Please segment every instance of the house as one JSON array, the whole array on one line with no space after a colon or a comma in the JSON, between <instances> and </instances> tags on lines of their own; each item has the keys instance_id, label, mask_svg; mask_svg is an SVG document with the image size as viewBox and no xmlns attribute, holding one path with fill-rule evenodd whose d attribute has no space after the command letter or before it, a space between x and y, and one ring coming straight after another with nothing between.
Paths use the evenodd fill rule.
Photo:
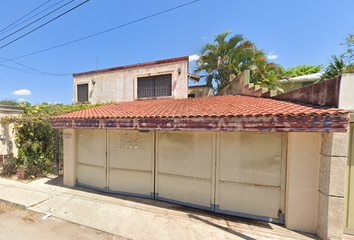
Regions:
<instances>
[{"instance_id":1,"label":"house","mask_svg":"<svg viewBox=\"0 0 354 240\"><path fill-rule=\"evenodd\" d=\"M226 88L227 95L211 97L187 98L187 81L182 74L188 75L178 60L171 75L171 90L162 95L157 96L152 94L160 85L145 77L150 76L148 72L135 69L135 78L127 74L133 83L128 86L125 79L121 78L121 83L114 83L112 89L119 85L122 93L115 97L107 87L107 95L121 99L111 104L53 117L51 124L52 128L62 128L64 143L64 185L72 187L78 185L107 192L137 196L171 202L215 212L285 224L289 228L295 230L316 233L323 239L340 239L343 232L344 222L345 188L332 187L334 183L345 183L346 152L342 149L348 149L348 139L349 111L340 109L340 106L326 107L310 104L295 103L284 99L272 99L273 92L248 84L250 72L244 72ZM74 75L74 88L80 85L77 78L81 75L89 85L94 76L95 84L109 77L112 72L107 70L99 70L94 72ZM107 101L101 87L102 100L98 99L94 89L87 99L93 103ZM181 66L181 74L179 78L178 71ZM150 75L158 76L158 72Z\"/></svg>"},{"instance_id":2,"label":"house","mask_svg":"<svg viewBox=\"0 0 354 240\"><path fill-rule=\"evenodd\" d=\"M7 124L2 124L0 121L0 165L1 167L3 161L10 160L14 157L16 157L18 149L14 141L14 139L16 132L14 129L15 127L13 123ZM13 116L17 116L16 117L21 115L23 111L22 107L11 106L5 105L0 105L0 119Z\"/></svg>"},{"instance_id":3,"label":"house","mask_svg":"<svg viewBox=\"0 0 354 240\"><path fill-rule=\"evenodd\" d=\"M318 72L320 73L316 73L302 76L294 77L293 77L289 79L283 79L279 81L283 87L287 92L313 84L319 80L323 75L325 73L321 72Z\"/></svg>"},{"instance_id":4,"label":"house","mask_svg":"<svg viewBox=\"0 0 354 240\"><path fill-rule=\"evenodd\" d=\"M177 58L157 61L99 70L73 74L74 100L74 104L81 103L88 103L93 104L107 102L122 102L164 97L167 99L180 99L187 98L188 90L188 79L198 82L201 77L188 73L189 65L189 56Z\"/></svg>"},{"instance_id":5,"label":"house","mask_svg":"<svg viewBox=\"0 0 354 240\"><path fill-rule=\"evenodd\" d=\"M206 97L213 96L213 87L210 85L197 85L193 86L189 86L188 89L188 97L198 98L199 97Z\"/></svg>"}]
</instances>

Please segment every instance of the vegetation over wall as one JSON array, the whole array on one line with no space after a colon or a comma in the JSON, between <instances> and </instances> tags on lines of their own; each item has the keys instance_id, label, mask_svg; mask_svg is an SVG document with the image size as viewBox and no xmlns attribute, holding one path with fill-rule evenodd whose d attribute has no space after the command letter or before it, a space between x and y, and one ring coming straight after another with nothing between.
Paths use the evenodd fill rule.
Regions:
<instances>
[{"instance_id":1,"label":"vegetation over wall","mask_svg":"<svg viewBox=\"0 0 354 240\"><path fill-rule=\"evenodd\" d=\"M51 163L56 161L57 147L56 139L57 141L57 130L50 127L50 117L62 114L99 106L105 104L86 105L82 104L76 105L62 105L64 104L51 105L44 103L41 105L31 105L29 102L17 104L21 107L25 107L21 117L6 117L1 119L1 123L4 124L14 123L17 132L15 136L15 142L18 148L18 156L11 162L5 164L1 175L10 175L16 173L16 170L20 168L24 171L24 178L35 178L42 174L45 174L51 171ZM62 140L62 130L59 130L59 134L58 136L60 143ZM58 154L62 154L62 149L60 146Z\"/></svg>"}]
</instances>

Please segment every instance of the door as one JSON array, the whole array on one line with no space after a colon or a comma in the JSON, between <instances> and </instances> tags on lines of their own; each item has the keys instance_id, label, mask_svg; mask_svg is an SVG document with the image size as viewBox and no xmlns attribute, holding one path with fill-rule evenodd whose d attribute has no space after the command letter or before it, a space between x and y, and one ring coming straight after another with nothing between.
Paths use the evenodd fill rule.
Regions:
<instances>
[{"instance_id":1,"label":"door","mask_svg":"<svg viewBox=\"0 0 354 240\"><path fill-rule=\"evenodd\" d=\"M284 211L284 185L282 180L285 168L284 163L283 142L283 138L281 133L262 133L222 132L217 135L218 141L217 150L216 189L216 212L230 214L245 217L274 222L283 222L281 213Z\"/></svg>"},{"instance_id":2,"label":"door","mask_svg":"<svg viewBox=\"0 0 354 240\"><path fill-rule=\"evenodd\" d=\"M349 143L348 162L347 186L347 195L346 200L347 198L346 211L346 227L344 231L345 233L352 234L354 235L354 123L350 123L349 131L350 137Z\"/></svg>"},{"instance_id":3,"label":"door","mask_svg":"<svg viewBox=\"0 0 354 240\"><path fill-rule=\"evenodd\" d=\"M153 176L154 168L154 132L150 131L145 131L129 130L127 131L121 130L115 131L108 131L108 191L123 194L153 198L154 196L154 174Z\"/></svg>"},{"instance_id":4,"label":"door","mask_svg":"<svg viewBox=\"0 0 354 240\"><path fill-rule=\"evenodd\" d=\"M77 177L78 185L87 186L87 187L96 188L100 190L104 190L106 186L106 130L81 129L77 129L77 135L76 140L77 142L76 146L77 150Z\"/></svg>"},{"instance_id":5,"label":"door","mask_svg":"<svg viewBox=\"0 0 354 240\"><path fill-rule=\"evenodd\" d=\"M208 210L214 210L214 195L215 163L215 133L209 132L157 132L156 159L156 190L157 199Z\"/></svg>"}]
</instances>

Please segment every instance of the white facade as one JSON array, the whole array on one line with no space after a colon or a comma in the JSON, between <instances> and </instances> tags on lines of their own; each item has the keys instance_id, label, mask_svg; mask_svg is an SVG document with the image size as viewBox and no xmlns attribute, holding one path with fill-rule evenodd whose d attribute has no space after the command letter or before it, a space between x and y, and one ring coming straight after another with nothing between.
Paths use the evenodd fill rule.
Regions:
<instances>
[{"instance_id":1,"label":"white facade","mask_svg":"<svg viewBox=\"0 0 354 240\"><path fill-rule=\"evenodd\" d=\"M88 100L87 102L92 104L110 102L125 102L138 100L138 85L137 87L138 78L145 77L165 75L170 74L172 78L171 88L171 96L159 97L160 98L169 98L174 99L187 98L188 92L188 57L182 57L184 58L171 59L153 62L114 68L82 73L74 74L73 86L74 88L74 104L78 103L78 92L77 94L78 85L83 84L88 84Z\"/></svg>"}]
</instances>

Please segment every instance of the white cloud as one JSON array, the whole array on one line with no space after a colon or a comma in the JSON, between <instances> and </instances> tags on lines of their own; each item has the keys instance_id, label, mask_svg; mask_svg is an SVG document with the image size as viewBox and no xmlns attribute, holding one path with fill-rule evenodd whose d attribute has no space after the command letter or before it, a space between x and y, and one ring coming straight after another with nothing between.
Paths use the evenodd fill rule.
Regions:
<instances>
[{"instance_id":1,"label":"white cloud","mask_svg":"<svg viewBox=\"0 0 354 240\"><path fill-rule=\"evenodd\" d=\"M279 56L274 54L275 51L272 52L270 52L266 57L267 59L272 60L279 58L277 57Z\"/></svg>"},{"instance_id":2,"label":"white cloud","mask_svg":"<svg viewBox=\"0 0 354 240\"><path fill-rule=\"evenodd\" d=\"M57 102L48 102L49 105L56 105L60 103Z\"/></svg>"},{"instance_id":3,"label":"white cloud","mask_svg":"<svg viewBox=\"0 0 354 240\"><path fill-rule=\"evenodd\" d=\"M21 90L17 90L11 93L13 95L21 95L19 96L26 95L31 95L32 94L29 90L25 89L19 89Z\"/></svg>"},{"instance_id":4,"label":"white cloud","mask_svg":"<svg viewBox=\"0 0 354 240\"><path fill-rule=\"evenodd\" d=\"M207 37L202 37L203 40L207 39Z\"/></svg>"},{"instance_id":5,"label":"white cloud","mask_svg":"<svg viewBox=\"0 0 354 240\"><path fill-rule=\"evenodd\" d=\"M17 102L22 102L27 101L23 98L19 98L21 99L17 99Z\"/></svg>"},{"instance_id":6,"label":"white cloud","mask_svg":"<svg viewBox=\"0 0 354 240\"><path fill-rule=\"evenodd\" d=\"M199 55L195 54L190 56L189 55L189 60L190 62L195 61L196 61L201 57Z\"/></svg>"}]
</instances>

